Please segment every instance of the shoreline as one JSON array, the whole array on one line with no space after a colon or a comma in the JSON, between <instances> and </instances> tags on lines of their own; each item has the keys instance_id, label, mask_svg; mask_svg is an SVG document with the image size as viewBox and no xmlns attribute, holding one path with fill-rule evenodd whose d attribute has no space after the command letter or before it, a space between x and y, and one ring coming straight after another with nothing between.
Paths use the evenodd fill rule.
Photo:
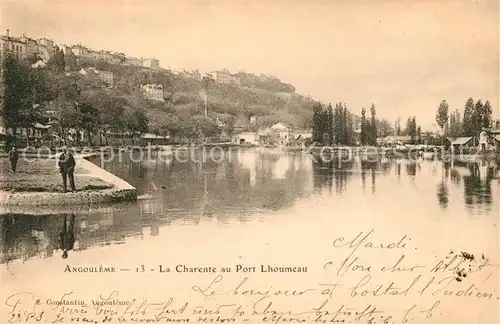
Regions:
<instances>
[{"instance_id":1,"label":"shoreline","mask_svg":"<svg viewBox=\"0 0 500 324\"><path fill-rule=\"evenodd\" d=\"M0 215L10 213L10 209L14 212L21 213L23 209L31 210L36 207L51 209L68 209L67 207L73 206L77 209L81 208L85 209L96 204L102 204L137 201L137 189L122 179L116 176L87 160L92 154L74 156L84 172L76 174L81 177L92 177L97 178L113 186L112 188L99 190L88 190L64 193L60 192L18 192L0 191Z\"/></svg>"}]
</instances>

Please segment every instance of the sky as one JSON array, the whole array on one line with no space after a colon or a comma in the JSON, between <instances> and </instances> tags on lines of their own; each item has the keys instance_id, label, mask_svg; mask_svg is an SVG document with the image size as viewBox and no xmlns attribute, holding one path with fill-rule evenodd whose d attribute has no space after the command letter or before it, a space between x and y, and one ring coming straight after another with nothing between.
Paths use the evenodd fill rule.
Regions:
<instances>
[{"instance_id":1,"label":"sky","mask_svg":"<svg viewBox=\"0 0 500 324\"><path fill-rule=\"evenodd\" d=\"M343 101L351 111L359 113L363 106L368 109L374 102L379 116L394 120L400 115L403 122L410 116L415 116L424 129L432 129L437 108L442 100L447 100L451 110L462 110L468 97L490 101L494 110L494 117L500 118L499 99L499 6L497 1L330 1L290 2L278 1L173 2L163 1L32 1L0 2L2 34L9 28L12 36L24 33L31 38L48 37L60 44L83 44L91 48L122 52L130 56L159 58L161 67L197 69L203 72L226 68L235 73L241 70L257 74L271 74L295 86L297 93L307 95L326 103Z\"/></svg>"}]
</instances>

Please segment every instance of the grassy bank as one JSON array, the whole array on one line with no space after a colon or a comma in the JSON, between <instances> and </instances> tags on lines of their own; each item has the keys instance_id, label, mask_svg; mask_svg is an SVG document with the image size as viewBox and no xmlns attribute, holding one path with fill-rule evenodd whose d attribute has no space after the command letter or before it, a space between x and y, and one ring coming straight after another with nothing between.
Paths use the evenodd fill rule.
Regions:
<instances>
[{"instance_id":1,"label":"grassy bank","mask_svg":"<svg viewBox=\"0 0 500 324\"><path fill-rule=\"evenodd\" d=\"M5 158L0 158L0 190L12 192L63 192L62 179L57 166L57 161L54 159L34 159L28 162L21 159L18 162L16 173L12 172L9 160ZM103 190L112 188L113 186L98 178L88 176L86 170L79 167L78 162L75 171L75 184L77 191L92 190Z\"/></svg>"}]
</instances>

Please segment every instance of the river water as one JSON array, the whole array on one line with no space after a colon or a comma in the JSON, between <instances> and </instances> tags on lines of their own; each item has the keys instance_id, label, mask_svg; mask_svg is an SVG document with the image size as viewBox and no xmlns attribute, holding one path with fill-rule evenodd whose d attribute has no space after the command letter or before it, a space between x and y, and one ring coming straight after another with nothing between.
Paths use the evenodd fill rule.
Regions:
<instances>
[{"instance_id":1,"label":"river water","mask_svg":"<svg viewBox=\"0 0 500 324\"><path fill-rule=\"evenodd\" d=\"M448 163L426 160L387 159L369 162L359 158L346 162L322 162L302 153L278 153L243 150L217 161L193 161L183 162L154 158L135 162L125 153L109 162L97 158L92 161L138 188L140 198L137 202L105 206L95 206L87 211L76 212L74 222L75 244L67 259L62 259L57 240L68 214L52 215L6 215L1 218L1 258L4 269L3 275L21 278L13 283L30 278L47 282L60 282L60 275L66 264L108 264L129 268L135 271L138 264L148 262L151 268L161 262L185 264L233 263L243 258L255 262L287 262L315 268L330 258L332 241L340 235L354 237L359 232L368 233L371 229L378 240L395 240L405 235L412 240L411 253L418 261L430 256L438 258L451 250L487 255L494 261L498 255L499 175L496 163L487 161L472 163L458 162ZM134 287L139 288L141 280L136 280ZM494 277L493 285L498 284L498 276Z\"/></svg>"}]
</instances>

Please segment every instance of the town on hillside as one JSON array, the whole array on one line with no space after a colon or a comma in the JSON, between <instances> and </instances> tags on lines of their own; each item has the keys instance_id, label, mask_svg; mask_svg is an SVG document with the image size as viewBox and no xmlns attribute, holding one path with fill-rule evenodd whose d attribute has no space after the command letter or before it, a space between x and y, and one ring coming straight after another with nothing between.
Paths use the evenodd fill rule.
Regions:
<instances>
[{"instance_id":1,"label":"town on hillside","mask_svg":"<svg viewBox=\"0 0 500 324\"><path fill-rule=\"evenodd\" d=\"M421 149L441 146L451 149L465 148L469 151L478 148L482 151L499 151L500 132L498 122L491 119L491 107L488 101L467 102L463 118L458 109L451 111L444 100L439 106L436 118L438 128L431 131L423 131L414 117L409 117L403 128L400 117L393 123L376 115L375 104L370 109L370 117L364 107L358 115L344 104L327 105L296 94L293 86L284 83L274 76L264 75L258 76L244 72L233 74L226 69L201 74L198 70L192 71L163 69L156 58L138 58L115 52L91 49L81 44L73 45L56 44L53 40L44 37L36 40L25 35L15 37L8 30L1 36L2 82L3 91L10 89L7 82L15 82L8 77L15 71L24 73L25 83L21 91L29 100L4 104L4 117L0 125L0 138L5 150L12 139L18 147L35 146L111 146L224 143L234 145L254 146L258 145L302 147L306 145L329 146L335 145L392 147L401 150L416 146Z\"/></svg>"},{"instance_id":2,"label":"town on hillside","mask_svg":"<svg viewBox=\"0 0 500 324\"><path fill-rule=\"evenodd\" d=\"M16 146L57 146L63 144L76 146L87 145L110 145L117 146L154 144L216 142L255 144L259 143L284 145L311 138L310 117L313 100L296 94L293 86L284 83L272 75L255 75L244 72L233 74L226 69L204 73L197 71L162 69L157 59L131 57L121 53L91 49L81 44L73 45L56 44L53 40L42 38L36 40L26 36L15 37L7 30L6 35L1 35L2 87L9 81L7 68L25 72L26 86L22 90L30 99L30 106L8 115L12 118L3 119L0 134L5 142L7 137L15 135ZM246 134L251 131L258 132L259 140L251 140ZM29 123L21 121L23 114L28 116ZM286 124L288 129L286 134L279 130ZM6 61L8 55L13 62ZM6 107L16 106L5 103Z\"/></svg>"}]
</instances>

